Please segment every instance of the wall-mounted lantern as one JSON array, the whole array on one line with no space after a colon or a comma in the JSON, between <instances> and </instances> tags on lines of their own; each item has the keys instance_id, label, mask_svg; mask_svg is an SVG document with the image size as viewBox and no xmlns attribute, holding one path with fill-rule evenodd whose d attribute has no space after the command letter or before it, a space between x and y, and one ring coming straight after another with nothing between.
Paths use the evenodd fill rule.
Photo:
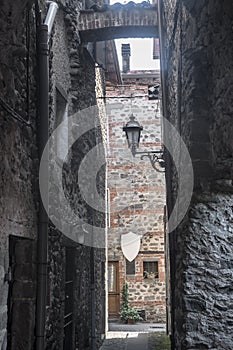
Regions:
<instances>
[{"instance_id":1,"label":"wall-mounted lantern","mask_svg":"<svg viewBox=\"0 0 233 350\"><path fill-rule=\"evenodd\" d=\"M136 154L140 154L142 160L144 157L148 157L150 161L152 166L155 170L160 172L164 172L165 163L164 161L163 152L162 150L156 151L147 151L141 152L136 150L139 146L141 132L143 128L135 118L132 113L130 117L130 119L127 123L123 128L124 133L125 132L128 144L134 158Z\"/></svg>"},{"instance_id":2,"label":"wall-mounted lantern","mask_svg":"<svg viewBox=\"0 0 233 350\"><path fill-rule=\"evenodd\" d=\"M143 129L143 127L136 121L134 115L133 117L133 113L130 117L130 121L123 127L123 131L126 133L126 137L128 142L129 149L130 148L133 155L134 157L136 153L136 150L139 146L141 132Z\"/></svg>"}]
</instances>

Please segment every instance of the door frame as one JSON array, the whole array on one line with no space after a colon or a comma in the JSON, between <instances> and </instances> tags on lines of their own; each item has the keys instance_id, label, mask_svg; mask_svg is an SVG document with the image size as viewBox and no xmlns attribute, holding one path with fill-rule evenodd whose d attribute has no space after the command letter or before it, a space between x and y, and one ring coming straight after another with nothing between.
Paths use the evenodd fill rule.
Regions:
<instances>
[{"instance_id":1,"label":"door frame","mask_svg":"<svg viewBox=\"0 0 233 350\"><path fill-rule=\"evenodd\" d=\"M114 264L114 266L116 266L116 287L115 291L109 291L109 287L108 290L108 318L115 318L119 317L120 309L120 285L119 266L119 261L111 260L109 260L108 263L108 270L110 264ZM116 312L110 313L110 299L112 299L115 295L116 303ZM109 274L108 276L108 282L109 280ZM108 288L108 283L107 286Z\"/></svg>"}]
</instances>

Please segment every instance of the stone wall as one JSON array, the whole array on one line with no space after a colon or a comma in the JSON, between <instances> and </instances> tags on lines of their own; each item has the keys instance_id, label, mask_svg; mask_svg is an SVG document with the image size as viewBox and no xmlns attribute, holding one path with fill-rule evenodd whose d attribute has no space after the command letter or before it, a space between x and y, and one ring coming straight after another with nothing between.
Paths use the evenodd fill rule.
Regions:
<instances>
[{"instance_id":1,"label":"stone wall","mask_svg":"<svg viewBox=\"0 0 233 350\"><path fill-rule=\"evenodd\" d=\"M168 118L177 128L189 148L194 170L194 191L192 201L185 219L170 236L172 268L172 329L173 349L232 349L232 316L230 312L232 303L232 296L230 279L232 278L232 260L230 256L232 249L232 173L232 88L233 80L229 73L232 69L232 4L228 1L208 1L204 2L190 1L172 1L164 0L164 5L165 63L167 69L165 87ZM170 197L174 203L176 192L176 177L174 169L170 169L173 182Z\"/></svg>"},{"instance_id":2,"label":"stone wall","mask_svg":"<svg viewBox=\"0 0 233 350\"><path fill-rule=\"evenodd\" d=\"M66 311L65 302L66 298L65 289L65 281L67 254L73 251L74 257L73 286L73 334L70 343L73 348L80 349L89 349L93 340L98 347L101 343L101 338L105 331L105 284L103 278L105 274L105 254L104 249L99 249L80 244L77 239L73 241L61 233L51 223L49 242L49 306L47 313L46 335L47 339L47 349L62 348L65 334L64 326L65 322L64 317ZM61 6L56 17L52 41L50 63L51 83L50 106L50 133L62 122L58 118L56 101L60 93L68 105L68 118L67 122L69 133L69 138L75 138L77 127L72 118L75 113L96 104L95 62L92 57L92 52L82 47L78 33L75 29L77 22L78 10L83 5L78 1L66 2L66 9ZM97 216L90 206L86 203L80 191L78 173L80 165L87 153L101 140L102 132L97 128L87 132L74 142L63 165L63 184L66 195L75 214L87 224L105 226L105 212ZM98 175L98 188L102 196L105 197L105 176L104 171ZM61 218L67 214L60 210L61 203L58 201L54 203ZM100 74L97 91L103 89L103 81ZM79 225L77 234L85 235L83 228ZM57 184L53 183L52 191L58 191ZM52 160L55 169L61 165ZM91 181L91 174L87 174Z\"/></svg>"},{"instance_id":3,"label":"stone wall","mask_svg":"<svg viewBox=\"0 0 233 350\"><path fill-rule=\"evenodd\" d=\"M33 349L35 325L36 275L36 252L38 204L38 172L39 168L37 142L37 125L36 121L37 107L36 33L35 10L30 1L2 1L0 7L0 112L1 142L0 155L1 162L0 201L0 349L6 349L7 343L7 326L9 334L7 347L28 349ZM64 333L66 256L69 247L75 250L74 297L74 333L71 346L81 349L90 348L91 320L94 314L95 324L96 345L99 346L104 329L105 285L103 277L105 273L105 256L104 249L92 249L69 240L50 222L48 247L49 253L46 334L47 349L63 349ZM95 63L90 53L81 46L80 39L76 30L78 10L82 6L81 1L58 1L59 6L50 43L50 98L49 111L50 135L58 124L57 111L57 99L59 94L67 101L70 116L79 110L96 103L95 80ZM66 190L72 194L70 201L82 217L93 223L93 213L87 206L77 189L77 174L80 158L75 159L70 157L64 165L64 177L67 181ZM101 137L101 132L97 130L93 133L89 134L80 146L84 151L94 147ZM98 188L104 198L105 192L105 169L98 175ZM39 1L42 11L42 22L46 14L46 6L44 1ZM72 150L74 155L81 154L81 159L84 155L77 147ZM105 223L105 214L99 217L98 225ZM91 307L90 289L94 297L94 303Z\"/></svg>"},{"instance_id":4,"label":"stone wall","mask_svg":"<svg viewBox=\"0 0 233 350\"><path fill-rule=\"evenodd\" d=\"M35 248L34 243L37 233L37 200L38 192L36 184L38 161L35 132L36 114L35 98L36 88L35 76L33 73L35 69L35 22L31 10L26 8L28 1L20 1L16 3L12 1L1 1L0 8L0 125L1 132L0 151L1 168L0 173L0 349L6 349L7 338L7 321L15 315L15 318L8 327L10 333L9 340L13 346L31 349L33 343L35 318ZM12 244L12 239L18 239L17 244ZM25 322L25 310L27 310L27 322Z\"/></svg>"},{"instance_id":5,"label":"stone wall","mask_svg":"<svg viewBox=\"0 0 233 350\"><path fill-rule=\"evenodd\" d=\"M139 309L146 310L146 317L147 321L165 322L165 281L164 250L164 209L165 195L164 174L153 169L148 158L140 159L139 155L133 158L127 144L126 138L122 128L128 121L132 112L143 128L139 151L161 149L161 132L160 109L158 100L148 100L148 85L142 83L141 78L137 85L133 84L114 87L108 87L106 92L109 111L108 115L109 133L108 176L108 186L110 194L110 227L108 231L108 261L119 261L120 291L125 280L128 282L130 300L131 304ZM121 249L121 236L130 232L141 236L140 250L135 260L135 275L126 275L126 261ZM143 261L154 261L158 261L159 277L155 280L144 279Z\"/></svg>"}]
</instances>

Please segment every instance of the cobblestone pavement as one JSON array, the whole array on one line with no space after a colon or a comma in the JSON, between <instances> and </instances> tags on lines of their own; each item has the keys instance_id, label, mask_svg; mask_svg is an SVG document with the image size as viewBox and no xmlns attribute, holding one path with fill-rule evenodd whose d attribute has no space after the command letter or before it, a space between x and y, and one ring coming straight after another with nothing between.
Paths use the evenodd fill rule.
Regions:
<instances>
[{"instance_id":1,"label":"cobblestone pavement","mask_svg":"<svg viewBox=\"0 0 233 350\"><path fill-rule=\"evenodd\" d=\"M155 350L155 346L151 337L150 338L150 334L156 332L165 332L165 326L156 324L146 324L126 325L113 323L109 325L110 331L107 333L106 338L100 350Z\"/></svg>"}]
</instances>

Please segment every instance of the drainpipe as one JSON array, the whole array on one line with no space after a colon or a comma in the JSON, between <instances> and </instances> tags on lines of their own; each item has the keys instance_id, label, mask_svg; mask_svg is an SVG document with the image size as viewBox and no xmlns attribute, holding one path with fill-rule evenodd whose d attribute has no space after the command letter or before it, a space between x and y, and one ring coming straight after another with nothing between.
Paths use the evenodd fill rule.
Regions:
<instances>
[{"instance_id":1,"label":"drainpipe","mask_svg":"<svg viewBox=\"0 0 233 350\"><path fill-rule=\"evenodd\" d=\"M161 81L162 91L162 103L163 117L168 119L167 103L168 99L167 87L166 83L167 77L167 63L165 55L165 45L163 17L164 5L163 0L158 0L158 20L159 30L160 52ZM175 254L175 236L176 238L175 231L169 233L169 246L170 266L170 270L171 280L170 284L171 290L171 348L174 349L174 332L175 328L174 319L174 311L175 299L174 301L175 293L175 265L176 261ZM167 193L166 197L167 207L167 213L168 217L170 216L174 205L172 195L172 180L171 173L172 167L171 158L168 152L165 149L165 169L166 187ZM166 130L164 130L165 134L166 134Z\"/></svg>"},{"instance_id":2,"label":"drainpipe","mask_svg":"<svg viewBox=\"0 0 233 350\"><path fill-rule=\"evenodd\" d=\"M91 247L90 250L90 272L91 292L91 345L90 349L92 350L96 350L96 307L95 288L95 258L94 247Z\"/></svg>"},{"instance_id":3,"label":"drainpipe","mask_svg":"<svg viewBox=\"0 0 233 350\"><path fill-rule=\"evenodd\" d=\"M56 15L58 8L58 4L54 2L50 1L45 2L49 5L49 7L48 12L46 18L44 22L44 24L48 26L48 43L49 41L52 30L53 25Z\"/></svg>"},{"instance_id":4,"label":"drainpipe","mask_svg":"<svg viewBox=\"0 0 233 350\"><path fill-rule=\"evenodd\" d=\"M38 145L39 159L41 162L41 157L45 146L48 140L49 130L49 45L48 45L53 23L58 7L56 3L51 2L49 5L49 9L44 24L40 24L38 30L38 44L37 42L39 83L38 94ZM48 241L48 220L47 208L44 207L40 194L39 195L38 233L37 252L37 288L36 311L36 350L45 350L45 329L46 311L47 289ZM48 160L47 158L46 173L44 173L42 181L48 190ZM37 19L41 15L38 12L38 3L37 5Z\"/></svg>"}]
</instances>

